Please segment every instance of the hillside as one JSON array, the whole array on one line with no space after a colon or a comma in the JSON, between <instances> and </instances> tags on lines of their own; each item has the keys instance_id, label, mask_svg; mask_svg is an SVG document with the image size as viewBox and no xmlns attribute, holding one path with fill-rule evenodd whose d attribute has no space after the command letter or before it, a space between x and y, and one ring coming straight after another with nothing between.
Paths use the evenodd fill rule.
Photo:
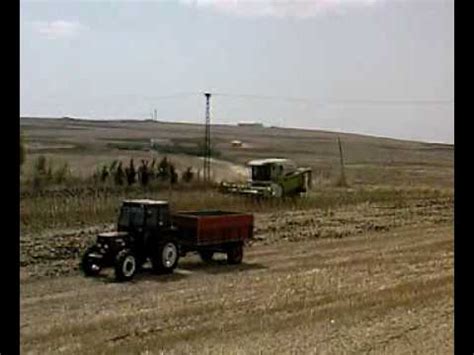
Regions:
<instances>
[{"instance_id":1,"label":"hillside","mask_svg":"<svg viewBox=\"0 0 474 355\"><path fill-rule=\"evenodd\" d=\"M416 142L352 134L321 131L270 127L256 128L225 125L213 125L211 132L214 147L219 153L217 163L213 165L216 179L232 180L245 178L244 164L250 159L268 157L286 157L294 160L300 165L313 167L315 184L325 185L335 179L339 171L339 153L337 143L338 134L342 141L348 178L351 185L426 186L445 188L453 188L454 145ZM125 161L133 157L138 159L167 155L182 169L191 165L198 170L201 166L201 160L196 156L177 154L169 151L158 153L149 151L151 138L168 146L186 146L193 145L197 148L204 134L204 126L197 124L190 124L131 120L123 121L100 121L73 119L20 118L20 126L26 137L29 156L26 168L27 172L35 156L42 154L58 160L68 160L76 174L90 174L98 163L121 159ZM236 138L244 143L242 148L235 148L229 143ZM229 169L229 164L224 162L234 163L235 169ZM175 153L182 153L179 149Z\"/></svg>"}]
</instances>

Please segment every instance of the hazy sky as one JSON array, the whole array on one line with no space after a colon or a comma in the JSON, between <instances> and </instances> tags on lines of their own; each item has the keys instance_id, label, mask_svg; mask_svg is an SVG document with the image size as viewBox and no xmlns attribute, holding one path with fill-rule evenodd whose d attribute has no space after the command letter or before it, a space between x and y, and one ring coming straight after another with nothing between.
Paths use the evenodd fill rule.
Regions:
<instances>
[{"instance_id":1,"label":"hazy sky","mask_svg":"<svg viewBox=\"0 0 474 355\"><path fill-rule=\"evenodd\" d=\"M212 121L218 123L233 123L239 121L260 121L266 124L362 133L400 138L454 143L454 0L191 0L53 1L21 0L20 57L21 115L103 118L149 118L156 107L159 120L202 122L204 117L204 91L234 95L270 96L274 98L215 95L212 99ZM308 98L299 101L282 98Z\"/></svg>"}]
</instances>

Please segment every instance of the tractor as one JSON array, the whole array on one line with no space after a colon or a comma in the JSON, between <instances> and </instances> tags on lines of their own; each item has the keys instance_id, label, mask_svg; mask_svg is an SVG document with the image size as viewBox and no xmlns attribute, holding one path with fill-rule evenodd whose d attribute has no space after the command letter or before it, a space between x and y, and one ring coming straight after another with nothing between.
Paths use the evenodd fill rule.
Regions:
<instances>
[{"instance_id":1,"label":"tractor","mask_svg":"<svg viewBox=\"0 0 474 355\"><path fill-rule=\"evenodd\" d=\"M97 237L96 244L87 249L82 258L81 267L85 275L92 276L98 275L102 268L110 266L114 267L116 279L122 281L131 279L137 270L141 268L147 259L151 260L153 270L162 273L172 272L178 262L178 247L170 221L169 208L167 201L137 200L127 200L122 203L118 220L117 230L113 232L100 233Z\"/></svg>"},{"instance_id":2,"label":"tractor","mask_svg":"<svg viewBox=\"0 0 474 355\"><path fill-rule=\"evenodd\" d=\"M242 261L244 244L253 237L253 215L236 212L229 212L216 210L194 211L170 213L169 203L165 201L149 200L127 200L122 203L116 231L112 232L100 233L97 237L96 243L87 249L83 255L80 267L86 276L97 276L103 268L113 267L115 271L115 277L117 281L126 281L131 280L137 271L143 268L144 264L150 261L154 272L161 274L172 273L178 263L179 257L184 256L189 252L198 252L203 260L209 262L215 253L226 253L228 264L238 264Z\"/></svg>"}]
</instances>

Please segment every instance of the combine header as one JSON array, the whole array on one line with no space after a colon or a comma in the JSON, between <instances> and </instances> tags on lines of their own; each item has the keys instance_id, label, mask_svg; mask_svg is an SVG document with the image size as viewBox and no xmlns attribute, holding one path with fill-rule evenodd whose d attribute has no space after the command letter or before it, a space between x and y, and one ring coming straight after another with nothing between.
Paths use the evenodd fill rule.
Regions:
<instances>
[{"instance_id":1,"label":"combine header","mask_svg":"<svg viewBox=\"0 0 474 355\"><path fill-rule=\"evenodd\" d=\"M312 170L309 168L298 168L295 163L288 159L274 158L249 161L248 165L251 171L251 179L245 184L240 184L221 182L221 191L225 193L231 193L261 197L275 197L280 198L286 196L294 196L308 191L311 187L311 176Z\"/></svg>"}]
</instances>

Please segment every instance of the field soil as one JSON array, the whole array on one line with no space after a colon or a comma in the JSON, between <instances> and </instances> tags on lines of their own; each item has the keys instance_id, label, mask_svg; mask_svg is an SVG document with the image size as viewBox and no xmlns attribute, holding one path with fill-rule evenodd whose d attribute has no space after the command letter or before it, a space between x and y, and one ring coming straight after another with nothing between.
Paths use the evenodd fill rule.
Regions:
<instances>
[{"instance_id":1,"label":"field soil","mask_svg":"<svg viewBox=\"0 0 474 355\"><path fill-rule=\"evenodd\" d=\"M40 237L51 248L35 249L34 237L25 237L22 246L23 261L21 287L21 351L26 354L60 353L153 354L217 353L221 354L256 353L421 353L444 354L453 352L453 245L452 202L448 199L414 201L402 208L389 204L361 205L322 212L317 210L265 213L256 215L256 240L246 251L244 263L237 266L226 265L224 255L211 264L206 264L193 254L180 260L179 267L173 275L157 276L146 270L129 283L115 283L111 271L98 278L84 278L77 269L78 258L74 248L92 240L95 231L113 226L102 226L80 231L66 231ZM54 259L47 251L56 252Z\"/></svg>"}]
</instances>

